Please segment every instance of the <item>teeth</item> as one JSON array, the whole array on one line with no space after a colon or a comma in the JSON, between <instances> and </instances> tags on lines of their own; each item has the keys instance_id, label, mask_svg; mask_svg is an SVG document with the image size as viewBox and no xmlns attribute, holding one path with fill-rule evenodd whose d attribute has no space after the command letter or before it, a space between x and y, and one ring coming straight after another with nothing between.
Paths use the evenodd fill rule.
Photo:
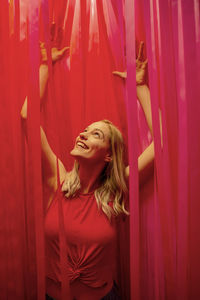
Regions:
<instances>
[{"instance_id":1,"label":"teeth","mask_svg":"<svg viewBox=\"0 0 200 300\"><path fill-rule=\"evenodd\" d=\"M77 145L83 147L81 148L87 149L87 147L84 143L80 142L77 142Z\"/></svg>"}]
</instances>

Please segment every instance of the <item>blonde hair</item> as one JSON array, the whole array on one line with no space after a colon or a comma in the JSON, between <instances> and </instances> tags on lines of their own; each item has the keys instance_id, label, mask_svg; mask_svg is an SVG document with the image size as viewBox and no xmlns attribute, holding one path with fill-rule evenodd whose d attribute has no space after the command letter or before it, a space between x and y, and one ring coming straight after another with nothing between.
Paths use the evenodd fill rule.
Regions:
<instances>
[{"instance_id":1,"label":"blonde hair","mask_svg":"<svg viewBox=\"0 0 200 300\"><path fill-rule=\"evenodd\" d=\"M118 215L121 213L129 214L125 208L125 197L127 193L127 187L125 177L124 152L124 144L122 135L118 128L109 121L107 120L102 120L99 122L104 122L109 127L110 135L110 148L111 152L112 160L105 166L100 175L100 185L95 191L95 196L98 206L102 208L103 211L107 216L110 219L113 214ZM72 171L67 174L67 177L62 187L62 191L66 192L65 195L68 198L72 198L76 196L81 187L80 181L78 173L79 166L77 162L75 161ZM109 201L113 201L113 210L109 205Z\"/></svg>"}]
</instances>

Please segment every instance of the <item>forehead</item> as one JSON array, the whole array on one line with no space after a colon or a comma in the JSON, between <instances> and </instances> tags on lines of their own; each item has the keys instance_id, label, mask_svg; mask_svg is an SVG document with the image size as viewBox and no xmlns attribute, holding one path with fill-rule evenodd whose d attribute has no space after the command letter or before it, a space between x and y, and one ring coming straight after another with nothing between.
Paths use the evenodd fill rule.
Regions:
<instances>
[{"instance_id":1,"label":"forehead","mask_svg":"<svg viewBox=\"0 0 200 300\"><path fill-rule=\"evenodd\" d=\"M89 130L93 130L96 129L101 130L104 134L104 135L109 137L110 135L110 131L108 125L103 122L99 121L97 122L95 122L91 124L87 127Z\"/></svg>"}]
</instances>

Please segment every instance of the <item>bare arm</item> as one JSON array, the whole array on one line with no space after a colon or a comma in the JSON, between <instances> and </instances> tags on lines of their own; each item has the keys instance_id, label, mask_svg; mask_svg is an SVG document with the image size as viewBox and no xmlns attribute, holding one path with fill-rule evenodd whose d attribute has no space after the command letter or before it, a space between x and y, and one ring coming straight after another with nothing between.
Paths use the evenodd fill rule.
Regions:
<instances>
[{"instance_id":1,"label":"bare arm","mask_svg":"<svg viewBox=\"0 0 200 300\"><path fill-rule=\"evenodd\" d=\"M138 85L137 88L137 96L140 103L144 112L147 123L152 136L153 138L152 119L151 106L150 93L149 88L145 85ZM144 170L154 159L155 154L154 151L154 142L151 142L151 143L142 153L139 157L138 160L138 168L139 172Z\"/></svg>"},{"instance_id":2,"label":"bare arm","mask_svg":"<svg viewBox=\"0 0 200 300\"><path fill-rule=\"evenodd\" d=\"M137 97L139 101L144 112L147 123L152 136L153 138L152 118L151 105L150 92L148 87L144 82L145 74L146 70L147 60L143 61L142 60L144 43L142 41L140 44L139 52L138 56L136 60L136 82L137 86L136 87ZM152 142L143 152L138 158L138 168L139 172L143 171L154 159L155 154L154 151L154 142ZM122 78L126 79L127 75L126 71L124 72L120 72L116 71L112 73L119 76ZM127 166L125 172L125 173L128 178L129 174L129 166Z\"/></svg>"},{"instance_id":3,"label":"bare arm","mask_svg":"<svg viewBox=\"0 0 200 300\"><path fill-rule=\"evenodd\" d=\"M137 85L137 89L136 87L137 92L137 96L145 115L146 120L150 131L153 137L152 119L151 106L150 93L149 88L145 85ZM138 158L138 168L139 172L142 172L147 166L151 164L151 163L154 159L155 154L154 149L154 142L152 141L150 145L146 148ZM128 178L129 174L129 165L126 169L126 175Z\"/></svg>"},{"instance_id":4,"label":"bare arm","mask_svg":"<svg viewBox=\"0 0 200 300\"><path fill-rule=\"evenodd\" d=\"M57 159L55 154L51 148L49 144L45 133L42 127L40 127L41 137L42 160L43 170L44 184L45 184L51 189L54 191L57 187ZM46 90L49 74L48 70L48 66L46 64L42 64L40 66L39 73L40 95L41 102L44 96ZM68 48L69 47L66 47L58 51L55 47L52 53L52 60L55 61L61 58L65 52ZM60 181L61 183L65 178L66 172L65 168L63 164L60 160L58 160ZM28 98L26 97L23 105L21 111L21 115L22 119L27 119L27 114ZM45 62L44 52L44 49L42 49L43 52L42 57Z\"/></svg>"},{"instance_id":5,"label":"bare arm","mask_svg":"<svg viewBox=\"0 0 200 300\"><path fill-rule=\"evenodd\" d=\"M148 166L153 162L155 154L154 151L154 142L152 142L142 153L138 158L138 169L140 173L145 170L147 166ZM125 173L126 177L130 177L129 176L130 169L128 165L125 170Z\"/></svg>"},{"instance_id":6,"label":"bare arm","mask_svg":"<svg viewBox=\"0 0 200 300\"><path fill-rule=\"evenodd\" d=\"M137 88L137 96L140 103L144 112L149 129L153 137L152 119L151 106L150 93L149 88L145 85L138 85ZM152 141L150 145L146 148L138 158L138 168L139 172L140 172L144 171L146 167L150 165L153 161L155 156L154 145L154 141ZM161 141L161 147L163 146L162 125L162 121L161 110L159 110L160 129ZM126 176L129 176L129 165L126 169Z\"/></svg>"},{"instance_id":7,"label":"bare arm","mask_svg":"<svg viewBox=\"0 0 200 300\"><path fill-rule=\"evenodd\" d=\"M57 158L55 154L51 148L49 144L45 133L42 127L40 127L41 139L42 158L43 172L44 182L48 187L54 191L57 189L57 180L58 182L57 173ZM62 162L58 159L59 172L60 182L63 182L65 178L66 174L66 170Z\"/></svg>"},{"instance_id":8,"label":"bare arm","mask_svg":"<svg viewBox=\"0 0 200 300\"><path fill-rule=\"evenodd\" d=\"M45 93L48 80L48 75L49 77L48 70L48 66L45 64L41 64L39 70L39 75L40 93L40 99L42 100L43 98ZM27 110L28 102L27 95L26 97L21 110L21 116L24 120L25 119L27 118Z\"/></svg>"},{"instance_id":9,"label":"bare arm","mask_svg":"<svg viewBox=\"0 0 200 300\"><path fill-rule=\"evenodd\" d=\"M152 136L153 136L152 122L152 118L151 105L150 93L149 89L147 85L137 85L136 89L137 93L137 97L139 101L144 112L147 123Z\"/></svg>"}]
</instances>

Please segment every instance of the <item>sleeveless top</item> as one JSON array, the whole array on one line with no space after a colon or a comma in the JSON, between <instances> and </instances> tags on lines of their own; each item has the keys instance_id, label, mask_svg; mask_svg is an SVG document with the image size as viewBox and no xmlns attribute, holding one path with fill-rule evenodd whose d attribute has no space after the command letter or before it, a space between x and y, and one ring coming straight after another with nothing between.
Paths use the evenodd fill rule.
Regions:
<instances>
[{"instance_id":1,"label":"sleeveless top","mask_svg":"<svg viewBox=\"0 0 200 300\"><path fill-rule=\"evenodd\" d=\"M64 224L68 254L66 256L68 266L67 269L70 286L72 290L72 299L98 300L107 294L112 287L116 271L116 226L114 216L110 221L102 210L98 206L93 192L85 194L80 193L74 198L66 198L60 186L46 214L45 219L46 268L47 286L47 294L56 299L60 298L60 285L61 279L60 264L59 230L58 207L58 197L61 197L63 210ZM85 294L84 297L77 296Z\"/></svg>"}]
</instances>

